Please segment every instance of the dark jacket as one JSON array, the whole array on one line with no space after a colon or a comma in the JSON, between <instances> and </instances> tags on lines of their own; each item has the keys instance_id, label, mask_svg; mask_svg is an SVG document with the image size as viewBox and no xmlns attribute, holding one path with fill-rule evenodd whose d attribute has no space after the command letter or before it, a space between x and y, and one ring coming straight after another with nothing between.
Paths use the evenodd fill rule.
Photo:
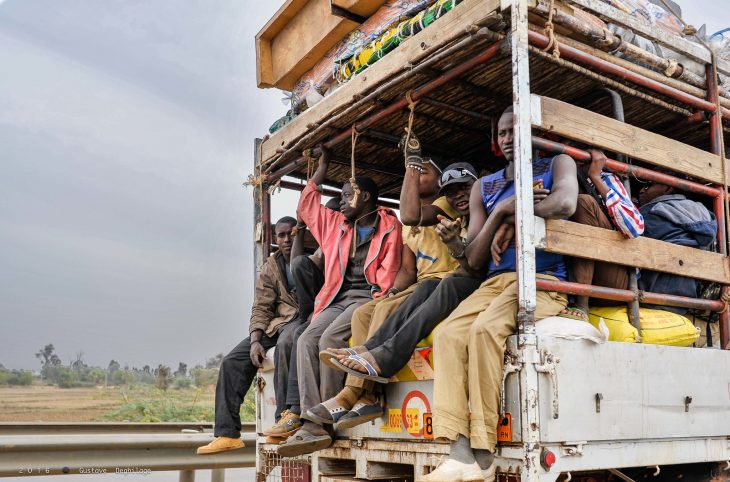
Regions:
<instances>
[{"instance_id":1,"label":"dark jacket","mask_svg":"<svg viewBox=\"0 0 730 482\"><path fill-rule=\"evenodd\" d=\"M249 333L258 330L262 330L269 336L274 335L281 326L295 318L298 314L298 305L296 295L289 290L285 274L286 264L283 256L280 252L276 252L265 261L256 284L255 293L249 329Z\"/></svg>"},{"instance_id":2,"label":"dark jacket","mask_svg":"<svg viewBox=\"0 0 730 482\"><path fill-rule=\"evenodd\" d=\"M715 240L717 232L717 222L713 213L700 203L689 200L682 194L672 194L659 197L641 207L640 211L645 221L645 227L644 236L676 244L705 250L709 248ZM639 279L639 288L644 291L690 297L697 297L697 284L695 280L685 277L652 271L642 270ZM659 307L663 309L683 314L688 310L683 308L669 307Z\"/></svg>"}]
</instances>

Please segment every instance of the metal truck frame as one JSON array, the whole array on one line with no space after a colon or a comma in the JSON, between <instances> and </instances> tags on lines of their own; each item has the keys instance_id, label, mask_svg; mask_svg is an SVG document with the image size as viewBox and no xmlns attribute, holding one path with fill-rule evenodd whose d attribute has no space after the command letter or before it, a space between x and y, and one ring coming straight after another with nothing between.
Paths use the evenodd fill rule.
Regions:
<instances>
[{"instance_id":1,"label":"metal truck frame","mask_svg":"<svg viewBox=\"0 0 730 482\"><path fill-rule=\"evenodd\" d=\"M516 218L519 291L518 334L509 339L503 396L504 427L495 459L499 480L530 482L564 480L631 480L640 473L660 481L667 473L690 480L726 480L730 475L730 374L728 313L723 301L679 297L638 291L634 280L629 291L566 282L535 280L535 249L678 274L719 283L726 291L730 282L730 260L727 256L727 173L724 144L728 131L722 120L730 118L730 101L718 84L719 74L730 75L730 67L700 45L649 27L599 0L568 0L559 9L554 0L466 0L452 12L412 38L266 140L256 142L254 178L256 262L259 267L271 248L270 196L275 188L302 188L283 176L301 176L307 161L299 152L320 142L331 149L350 140L352 129L391 141L394 133L376 131L373 126L405 111L414 100L475 121L492 118L476 109L433 99L429 94L456 84L469 91L489 95L489 89L464 80L473 70L509 57L515 122L515 154ZM533 149L570 155L578 162L590 161L589 153L545 138L534 131L552 133L616 153L605 167L619 175L664 183L711 199L719 227L717 253L704 252L644 238L628 241L601 230L564 221L546 221L533 215L532 165ZM429 438L430 395L433 381L389 383L385 419L341 433L332 447L311 456L285 461L259 436L258 472L260 480L309 480L324 482L359 480L410 480L429 471L448 447ZM537 290L548 290L628 302L633 324L638 327L638 301L720 312L720 350L619 343L598 344L537 336L534 318ZM539 60L614 90L614 112L621 113L615 91L658 111L680 116L691 131L707 130L709 152L629 124L531 91L531 65ZM663 59L624 43L620 37L594 28L569 13L571 8L582 9L649 39L706 68L706 76L698 76L675 60ZM270 372L263 371L257 384L258 432L272 421ZM593 41L593 46L541 28L546 18L552 27L582 34ZM398 173L385 166L358 162L361 170L390 175L393 187L398 185ZM653 170L653 166L670 168L676 175ZM414 83L420 74L426 76L426 82ZM621 60L607 52L623 52ZM663 73L646 67L666 67ZM629 157L648 167L635 166Z\"/></svg>"}]
</instances>

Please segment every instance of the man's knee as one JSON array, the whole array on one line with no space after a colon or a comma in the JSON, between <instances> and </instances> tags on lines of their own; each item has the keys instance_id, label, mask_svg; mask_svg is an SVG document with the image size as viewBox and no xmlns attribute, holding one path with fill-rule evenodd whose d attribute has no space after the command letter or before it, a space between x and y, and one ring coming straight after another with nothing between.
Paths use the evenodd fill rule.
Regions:
<instances>
[{"instance_id":1,"label":"man's knee","mask_svg":"<svg viewBox=\"0 0 730 482\"><path fill-rule=\"evenodd\" d=\"M305 330L301 335L297 341L297 353L306 353L314 351L318 349L320 337L316 336L312 333L307 330Z\"/></svg>"},{"instance_id":2,"label":"man's knee","mask_svg":"<svg viewBox=\"0 0 730 482\"><path fill-rule=\"evenodd\" d=\"M301 277L306 275L311 272L313 265L312 261L305 255L295 257L295 258L290 261L290 269L293 276L297 276Z\"/></svg>"}]
</instances>

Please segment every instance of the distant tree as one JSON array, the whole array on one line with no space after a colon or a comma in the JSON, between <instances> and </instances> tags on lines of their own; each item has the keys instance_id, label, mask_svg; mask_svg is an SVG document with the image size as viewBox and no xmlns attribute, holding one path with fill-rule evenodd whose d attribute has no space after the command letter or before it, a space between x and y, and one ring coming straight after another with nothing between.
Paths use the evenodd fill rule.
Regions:
<instances>
[{"instance_id":1,"label":"distant tree","mask_svg":"<svg viewBox=\"0 0 730 482\"><path fill-rule=\"evenodd\" d=\"M151 375L152 373L151 367L149 365L145 365L142 369L143 372Z\"/></svg>"},{"instance_id":2,"label":"distant tree","mask_svg":"<svg viewBox=\"0 0 730 482\"><path fill-rule=\"evenodd\" d=\"M56 376L56 382L60 388L71 388L79 386L80 380L78 374L70 368L66 367L58 367L59 369Z\"/></svg>"},{"instance_id":3,"label":"distant tree","mask_svg":"<svg viewBox=\"0 0 730 482\"><path fill-rule=\"evenodd\" d=\"M155 371L156 383L157 388L166 391L169 387L172 380L171 372L170 368L164 365L160 364Z\"/></svg>"},{"instance_id":4,"label":"distant tree","mask_svg":"<svg viewBox=\"0 0 730 482\"><path fill-rule=\"evenodd\" d=\"M186 377L187 375L187 364L182 362L179 362L178 368L174 373L175 378L179 377Z\"/></svg>"},{"instance_id":5,"label":"distant tree","mask_svg":"<svg viewBox=\"0 0 730 482\"><path fill-rule=\"evenodd\" d=\"M57 366L62 364L61 360L55 353L55 348L53 344L47 344L45 347L38 351L35 355L41 362L42 366Z\"/></svg>"},{"instance_id":6,"label":"distant tree","mask_svg":"<svg viewBox=\"0 0 730 482\"><path fill-rule=\"evenodd\" d=\"M220 365L224 356L223 353L220 353L215 356L211 358L210 358L206 361L205 368L219 368Z\"/></svg>"},{"instance_id":7,"label":"distant tree","mask_svg":"<svg viewBox=\"0 0 730 482\"><path fill-rule=\"evenodd\" d=\"M118 361L112 359L109 363L107 368L107 372L112 373L116 371L122 369Z\"/></svg>"},{"instance_id":8,"label":"distant tree","mask_svg":"<svg viewBox=\"0 0 730 482\"><path fill-rule=\"evenodd\" d=\"M81 374L83 370L87 367L83 359L84 355L83 351L78 351L75 356L75 359L71 362L71 367L76 373Z\"/></svg>"}]
</instances>

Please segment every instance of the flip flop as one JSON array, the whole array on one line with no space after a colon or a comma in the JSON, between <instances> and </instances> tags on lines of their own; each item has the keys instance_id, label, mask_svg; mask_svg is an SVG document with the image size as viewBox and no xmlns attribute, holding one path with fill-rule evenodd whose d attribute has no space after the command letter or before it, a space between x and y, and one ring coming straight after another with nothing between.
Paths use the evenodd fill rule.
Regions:
<instances>
[{"instance_id":1,"label":"flip flop","mask_svg":"<svg viewBox=\"0 0 730 482\"><path fill-rule=\"evenodd\" d=\"M335 360L341 355L331 351L333 349L329 349L320 351L319 356L320 361L331 368L337 368L332 362L333 358ZM354 349L350 348L342 348L346 351L351 355L357 355L357 353Z\"/></svg>"},{"instance_id":2,"label":"flip flop","mask_svg":"<svg viewBox=\"0 0 730 482\"><path fill-rule=\"evenodd\" d=\"M294 457L311 453L328 448L332 443L332 438L328 435L315 435L310 433L305 430L300 430L298 433L292 436L284 443L278 446L276 450L278 454L283 457Z\"/></svg>"},{"instance_id":3,"label":"flip flop","mask_svg":"<svg viewBox=\"0 0 730 482\"><path fill-rule=\"evenodd\" d=\"M332 408L326 407L325 402L317 405L308 410L304 415L303 418L322 425L333 425L336 423L350 411L338 405Z\"/></svg>"},{"instance_id":4,"label":"flip flop","mask_svg":"<svg viewBox=\"0 0 730 482\"><path fill-rule=\"evenodd\" d=\"M337 360L335 359L330 360L333 366L333 367L359 378L373 381L377 383L387 384L389 379L378 375L374 367L365 359L361 356L356 354L354 355L350 355L347 359L357 362L366 369L368 373L363 373L346 366Z\"/></svg>"},{"instance_id":5,"label":"flip flop","mask_svg":"<svg viewBox=\"0 0 730 482\"><path fill-rule=\"evenodd\" d=\"M336 429L345 429L352 428L356 426L379 418L383 416L384 412L380 399L377 399L374 403L370 404L358 401L350 412L343 416L337 424Z\"/></svg>"},{"instance_id":6,"label":"flip flop","mask_svg":"<svg viewBox=\"0 0 730 482\"><path fill-rule=\"evenodd\" d=\"M588 322L589 320L588 313L584 310L580 308L576 307L566 307L564 311L569 311L580 312L584 314L583 318L577 315L573 315L566 313L559 313L557 316L575 320Z\"/></svg>"}]
</instances>

